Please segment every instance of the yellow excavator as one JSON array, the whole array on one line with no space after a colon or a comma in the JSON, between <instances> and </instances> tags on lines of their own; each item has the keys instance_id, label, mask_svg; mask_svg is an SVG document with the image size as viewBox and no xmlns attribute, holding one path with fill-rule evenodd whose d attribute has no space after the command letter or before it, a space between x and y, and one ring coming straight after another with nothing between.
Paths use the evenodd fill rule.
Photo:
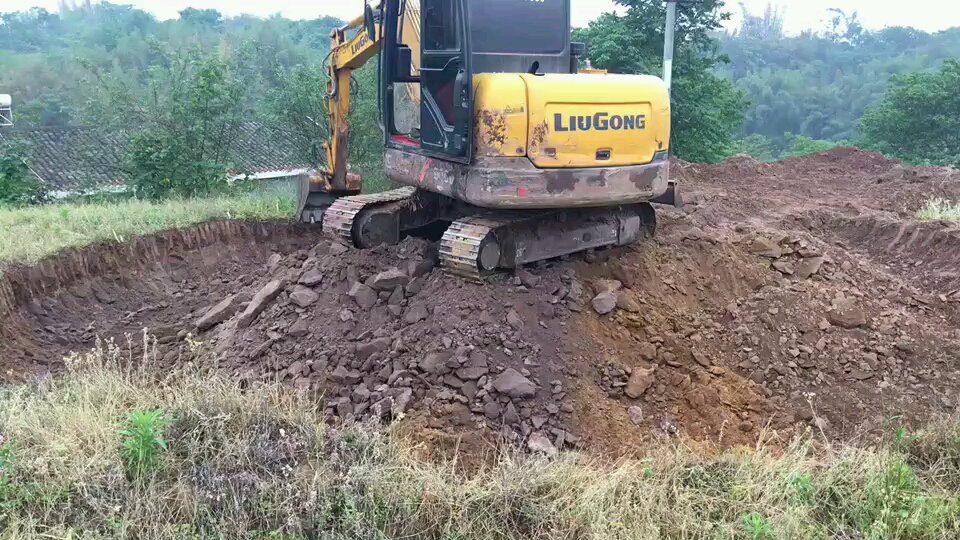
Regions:
<instances>
[{"instance_id":1,"label":"yellow excavator","mask_svg":"<svg viewBox=\"0 0 960 540\"><path fill-rule=\"evenodd\" d=\"M376 8L365 2L364 15L331 32L328 92L330 139L326 146L326 168L301 179L298 214L300 221L322 224L324 232L360 249L398 242L406 235L432 225L445 227L440 243L441 266L447 271L478 282L493 272L591 249L631 244L656 231L655 203L680 206L678 187L669 180L670 93L661 78L645 75L617 75L582 67L585 45L571 41L571 0L380 0ZM362 179L347 168L350 117L351 73L376 57L378 64L378 99L384 138L385 176L404 187L377 194L362 194Z\"/></svg>"}]
</instances>

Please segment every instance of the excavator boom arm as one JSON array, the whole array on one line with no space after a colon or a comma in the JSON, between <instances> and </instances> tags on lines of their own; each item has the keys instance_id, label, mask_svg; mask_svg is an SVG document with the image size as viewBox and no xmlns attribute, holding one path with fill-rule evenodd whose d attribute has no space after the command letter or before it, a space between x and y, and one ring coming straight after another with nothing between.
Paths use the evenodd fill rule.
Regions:
<instances>
[{"instance_id":1,"label":"excavator boom arm","mask_svg":"<svg viewBox=\"0 0 960 540\"><path fill-rule=\"evenodd\" d=\"M366 13L331 32L331 52L329 62L328 100L329 140L325 145L327 164L321 191L338 195L359 193L362 187L360 176L348 174L349 115L351 104L350 82L353 71L360 68L377 55L380 49L383 26L383 21L374 15L374 11L367 6ZM401 37L414 53L412 71L419 72L420 28L420 9L418 0L403 0L402 5ZM419 102L419 95L413 95L417 92L408 86L407 90L415 101ZM382 4L377 13L383 13Z\"/></svg>"},{"instance_id":2,"label":"excavator boom arm","mask_svg":"<svg viewBox=\"0 0 960 540\"><path fill-rule=\"evenodd\" d=\"M329 64L328 99L328 108L330 139L325 145L327 160L326 180L328 184L324 190L330 193L358 193L362 187L359 177L348 175L347 169L349 130L349 113L351 105L350 83L353 70L360 68L379 52L381 24L373 25L375 38L371 39L368 31L364 29L347 39L347 32L363 26L364 17L359 17L346 25L331 32L331 51Z\"/></svg>"}]
</instances>

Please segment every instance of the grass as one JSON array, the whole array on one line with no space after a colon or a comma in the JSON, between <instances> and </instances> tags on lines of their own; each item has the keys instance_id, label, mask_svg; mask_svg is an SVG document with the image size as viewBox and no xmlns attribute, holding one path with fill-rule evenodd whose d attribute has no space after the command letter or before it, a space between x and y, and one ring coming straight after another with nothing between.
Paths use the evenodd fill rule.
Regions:
<instances>
[{"instance_id":1,"label":"grass","mask_svg":"<svg viewBox=\"0 0 960 540\"><path fill-rule=\"evenodd\" d=\"M19 208L0 208L0 228L3 232L3 238L0 242L0 263L33 263L64 248L84 245L94 241L115 239L122 241L136 236L149 234L168 229L187 226L215 219L251 219L264 220L291 219L295 212L296 201L294 196L270 190L207 198L163 201L156 203L132 199L106 201L61 203Z\"/></svg>"},{"instance_id":2,"label":"grass","mask_svg":"<svg viewBox=\"0 0 960 540\"><path fill-rule=\"evenodd\" d=\"M917 219L924 220L953 220L960 221L960 202L952 202L943 198L936 197L930 200L920 209L916 213Z\"/></svg>"},{"instance_id":3,"label":"grass","mask_svg":"<svg viewBox=\"0 0 960 540\"><path fill-rule=\"evenodd\" d=\"M121 348L107 343L86 354L70 357L65 374L30 385L0 389L0 538L62 537L163 538L712 538L743 539L804 538L957 538L960 532L960 423L952 420L917 433L894 431L883 448L816 448L810 439L799 439L782 451L732 451L704 457L679 446L651 446L648 459L614 462L567 452L552 460L503 450L496 460L469 473L450 460L424 460L422 447L396 429L369 425L327 426L317 401L280 384L262 384L244 388L214 373L203 373L191 366L161 373L150 370L150 357L131 363ZM136 475L128 474L132 418L154 418L141 426L153 464Z\"/></svg>"}]
</instances>

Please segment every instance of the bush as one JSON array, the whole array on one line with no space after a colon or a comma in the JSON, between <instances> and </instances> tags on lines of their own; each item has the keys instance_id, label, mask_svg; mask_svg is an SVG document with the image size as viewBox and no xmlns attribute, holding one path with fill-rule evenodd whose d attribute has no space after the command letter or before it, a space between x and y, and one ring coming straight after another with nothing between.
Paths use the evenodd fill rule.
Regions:
<instances>
[{"instance_id":1,"label":"bush","mask_svg":"<svg viewBox=\"0 0 960 540\"><path fill-rule=\"evenodd\" d=\"M103 94L89 114L100 124L131 132L128 160L129 185L138 197L155 200L172 196L191 197L223 192L228 186L227 173L230 168L231 151L241 134L242 123L249 115L248 86L252 76L245 65L245 58L241 52L224 53L193 48L173 51L158 48L155 52L164 61L147 70L143 77L146 81L146 89L136 91L115 76L92 69L100 83L98 90Z\"/></svg>"},{"instance_id":2,"label":"bush","mask_svg":"<svg viewBox=\"0 0 960 540\"><path fill-rule=\"evenodd\" d=\"M0 203L11 204L23 204L40 201L45 198L44 187L42 183L32 172L27 164L28 146L23 142L0 138Z\"/></svg>"}]
</instances>

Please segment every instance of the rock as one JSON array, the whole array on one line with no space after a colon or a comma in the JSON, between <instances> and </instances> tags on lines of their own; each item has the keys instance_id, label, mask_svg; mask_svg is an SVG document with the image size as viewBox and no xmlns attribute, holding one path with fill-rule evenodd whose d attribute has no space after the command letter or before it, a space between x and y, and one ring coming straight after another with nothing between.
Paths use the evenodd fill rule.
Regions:
<instances>
[{"instance_id":1,"label":"rock","mask_svg":"<svg viewBox=\"0 0 960 540\"><path fill-rule=\"evenodd\" d=\"M257 347L249 354L248 359L252 361L257 359L268 351L276 342L276 340L269 339Z\"/></svg>"},{"instance_id":2,"label":"rock","mask_svg":"<svg viewBox=\"0 0 960 540\"><path fill-rule=\"evenodd\" d=\"M404 291L403 286L398 285L391 294L388 298L387 304L391 306L400 306L404 298Z\"/></svg>"},{"instance_id":3,"label":"rock","mask_svg":"<svg viewBox=\"0 0 960 540\"><path fill-rule=\"evenodd\" d=\"M407 411L412 400L413 396L413 390L409 388L403 388L398 395L394 396L394 400L392 410L394 416L398 416Z\"/></svg>"},{"instance_id":4,"label":"rock","mask_svg":"<svg viewBox=\"0 0 960 540\"><path fill-rule=\"evenodd\" d=\"M410 278L402 271L396 268L392 268L374 276L370 282L370 286L377 290L392 291L398 286L405 286L410 282Z\"/></svg>"},{"instance_id":5,"label":"rock","mask_svg":"<svg viewBox=\"0 0 960 540\"><path fill-rule=\"evenodd\" d=\"M297 377L309 374L309 369L303 361L298 360L291 365L287 370L288 374L292 377Z\"/></svg>"},{"instance_id":6,"label":"rock","mask_svg":"<svg viewBox=\"0 0 960 540\"><path fill-rule=\"evenodd\" d=\"M279 280L273 280L266 285L259 291L255 295L237 321L237 328L247 328L269 305L283 290L283 283Z\"/></svg>"},{"instance_id":7,"label":"rock","mask_svg":"<svg viewBox=\"0 0 960 540\"><path fill-rule=\"evenodd\" d=\"M437 259L434 257L428 257L418 262L410 261L408 264L408 270L407 272L411 279L415 279L422 276L429 274L437 264Z\"/></svg>"},{"instance_id":8,"label":"rock","mask_svg":"<svg viewBox=\"0 0 960 540\"><path fill-rule=\"evenodd\" d=\"M535 275L524 269L519 269L515 274L520 280L521 284L530 289L533 289L540 285L541 279L540 277Z\"/></svg>"},{"instance_id":9,"label":"rock","mask_svg":"<svg viewBox=\"0 0 960 540\"><path fill-rule=\"evenodd\" d=\"M625 388L625 394L632 399L638 399L647 391L654 381L653 370L640 368L634 368Z\"/></svg>"},{"instance_id":10,"label":"rock","mask_svg":"<svg viewBox=\"0 0 960 540\"><path fill-rule=\"evenodd\" d=\"M857 369L853 369L850 374L854 379L862 381L870 379L875 376L871 373Z\"/></svg>"},{"instance_id":11,"label":"rock","mask_svg":"<svg viewBox=\"0 0 960 540\"><path fill-rule=\"evenodd\" d=\"M508 368L495 379L494 386L498 393L507 395L512 398L527 398L535 396L536 392L536 387L531 381L512 368Z\"/></svg>"},{"instance_id":12,"label":"rock","mask_svg":"<svg viewBox=\"0 0 960 540\"><path fill-rule=\"evenodd\" d=\"M358 345L356 349L356 357L361 360L365 360L375 353L387 350L390 346L391 342L390 338L380 338L369 342Z\"/></svg>"},{"instance_id":13,"label":"rock","mask_svg":"<svg viewBox=\"0 0 960 540\"><path fill-rule=\"evenodd\" d=\"M509 403L506 407L503 413L503 421L508 424L515 425L520 423L520 417L513 403Z\"/></svg>"},{"instance_id":14,"label":"rock","mask_svg":"<svg viewBox=\"0 0 960 540\"><path fill-rule=\"evenodd\" d=\"M772 263L772 267L781 273L785 275L793 275L795 272L793 265L787 262L781 261L776 261Z\"/></svg>"},{"instance_id":15,"label":"rock","mask_svg":"<svg viewBox=\"0 0 960 540\"><path fill-rule=\"evenodd\" d=\"M603 315L609 314L611 312L617 307L618 298L615 292L605 291L598 294L592 301L592 305L594 309L598 314Z\"/></svg>"},{"instance_id":16,"label":"rock","mask_svg":"<svg viewBox=\"0 0 960 540\"><path fill-rule=\"evenodd\" d=\"M845 299L840 301L836 304L834 309L827 314L828 321L835 326L846 329L854 329L866 325L866 317L863 311L852 302L852 300Z\"/></svg>"},{"instance_id":17,"label":"rock","mask_svg":"<svg viewBox=\"0 0 960 540\"><path fill-rule=\"evenodd\" d=\"M330 255L337 256L347 252L349 249L348 247L336 242L335 242L330 245L329 252Z\"/></svg>"},{"instance_id":18,"label":"rock","mask_svg":"<svg viewBox=\"0 0 960 540\"><path fill-rule=\"evenodd\" d=\"M557 454L557 450L548 438L542 432L536 432L530 435L527 445L530 451L542 453L549 457L553 457Z\"/></svg>"},{"instance_id":19,"label":"rock","mask_svg":"<svg viewBox=\"0 0 960 540\"><path fill-rule=\"evenodd\" d=\"M749 421L744 421L740 423L738 427L740 431L747 433L753 431L754 427L753 423Z\"/></svg>"},{"instance_id":20,"label":"rock","mask_svg":"<svg viewBox=\"0 0 960 540\"><path fill-rule=\"evenodd\" d=\"M811 257L809 258L805 258L800 264L797 269L797 275L802 279L807 279L818 273L822 267L824 261L823 257Z\"/></svg>"},{"instance_id":21,"label":"rock","mask_svg":"<svg viewBox=\"0 0 960 540\"><path fill-rule=\"evenodd\" d=\"M488 368L484 366L480 366L478 367L467 367L458 369L456 372L457 377L465 381L472 380L477 380L488 373Z\"/></svg>"},{"instance_id":22,"label":"rock","mask_svg":"<svg viewBox=\"0 0 960 540\"><path fill-rule=\"evenodd\" d=\"M779 245L768 238L764 237L756 237L753 241L749 249L750 253L765 257L776 259L782 255L782 251Z\"/></svg>"},{"instance_id":23,"label":"rock","mask_svg":"<svg viewBox=\"0 0 960 540\"><path fill-rule=\"evenodd\" d=\"M625 290L621 290L616 292L617 298L617 307L631 313L638 313L642 310L640 304L630 295Z\"/></svg>"},{"instance_id":24,"label":"rock","mask_svg":"<svg viewBox=\"0 0 960 540\"><path fill-rule=\"evenodd\" d=\"M360 308L368 311L369 310L376 305L378 298L377 293L371 287L359 282L355 282L348 293L348 294L357 304Z\"/></svg>"},{"instance_id":25,"label":"rock","mask_svg":"<svg viewBox=\"0 0 960 540\"><path fill-rule=\"evenodd\" d=\"M220 302L204 314L196 323L196 328L198 332L203 332L225 321L235 314L240 305L237 295L231 295Z\"/></svg>"},{"instance_id":26,"label":"rock","mask_svg":"<svg viewBox=\"0 0 960 540\"><path fill-rule=\"evenodd\" d=\"M508 323L513 329L517 331L521 330L524 326L524 322L519 315L516 310L512 309L508 312L506 319Z\"/></svg>"},{"instance_id":27,"label":"rock","mask_svg":"<svg viewBox=\"0 0 960 540\"><path fill-rule=\"evenodd\" d=\"M430 353L419 362L420 369L427 373L434 374L438 374L445 369L444 364L454 356L451 352L440 352L438 353Z\"/></svg>"},{"instance_id":28,"label":"rock","mask_svg":"<svg viewBox=\"0 0 960 540\"><path fill-rule=\"evenodd\" d=\"M895 344L895 348L901 352L907 355L911 355L915 354L917 350L915 345L913 343L905 341L900 341Z\"/></svg>"},{"instance_id":29,"label":"rock","mask_svg":"<svg viewBox=\"0 0 960 540\"><path fill-rule=\"evenodd\" d=\"M426 306L422 304L416 304L408 307L404 316L404 321L408 324L412 324L426 319L429 315L429 313Z\"/></svg>"},{"instance_id":30,"label":"rock","mask_svg":"<svg viewBox=\"0 0 960 540\"><path fill-rule=\"evenodd\" d=\"M273 273L277 269L282 261L282 256L277 253L272 253L267 261L268 272Z\"/></svg>"},{"instance_id":31,"label":"rock","mask_svg":"<svg viewBox=\"0 0 960 540\"><path fill-rule=\"evenodd\" d=\"M498 403L494 402L491 402L484 405L484 414L487 418L491 420L495 420L499 418L501 413L501 409Z\"/></svg>"},{"instance_id":32,"label":"rock","mask_svg":"<svg viewBox=\"0 0 960 540\"><path fill-rule=\"evenodd\" d=\"M628 408L627 411L628 416L633 423L638 426L642 423L643 419L643 413L641 407L635 405Z\"/></svg>"},{"instance_id":33,"label":"rock","mask_svg":"<svg viewBox=\"0 0 960 540\"><path fill-rule=\"evenodd\" d=\"M608 279L598 279L593 283L595 294L600 294L606 292L615 293L621 289L623 285L620 281Z\"/></svg>"},{"instance_id":34,"label":"rock","mask_svg":"<svg viewBox=\"0 0 960 540\"><path fill-rule=\"evenodd\" d=\"M569 290L566 295L565 299L571 302L576 303L580 302L583 298L584 292L583 287L578 281L574 280L570 283Z\"/></svg>"},{"instance_id":35,"label":"rock","mask_svg":"<svg viewBox=\"0 0 960 540\"><path fill-rule=\"evenodd\" d=\"M700 365L705 368L709 368L712 364L708 357L699 351L691 351L691 354L694 360Z\"/></svg>"},{"instance_id":36,"label":"rock","mask_svg":"<svg viewBox=\"0 0 960 540\"><path fill-rule=\"evenodd\" d=\"M641 360L650 361L656 358L657 354L657 348L655 344L648 342L644 342L646 343L641 344L638 350L638 354Z\"/></svg>"},{"instance_id":37,"label":"rock","mask_svg":"<svg viewBox=\"0 0 960 540\"><path fill-rule=\"evenodd\" d=\"M331 375L333 380L341 384L354 384L360 381L362 377L358 371L349 369L341 365L336 368Z\"/></svg>"},{"instance_id":38,"label":"rock","mask_svg":"<svg viewBox=\"0 0 960 540\"><path fill-rule=\"evenodd\" d=\"M323 275L320 271L316 270L311 270L304 273L300 278L298 282L302 285L309 287L314 287L318 285L322 282Z\"/></svg>"},{"instance_id":39,"label":"rock","mask_svg":"<svg viewBox=\"0 0 960 540\"><path fill-rule=\"evenodd\" d=\"M300 285L298 285L290 295L291 301L302 308L307 308L319 299L319 294L307 287Z\"/></svg>"},{"instance_id":40,"label":"rock","mask_svg":"<svg viewBox=\"0 0 960 540\"><path fill-rule=\"evenodd\" d=\"M544 416L533 416L531 419L532 424L534 429L540 429L543 425L547 423L548 419Z\"/></svg>"},{"instance_id":41,"label":"rock","mask_svg":"<svg viewBox=\"0 0 960 540\"><path fill-rule=\"evenodd\" d=\"M309 334L309 329L307 320L299 319L292 324L287 330L287 334L295 338L300 338L304 337Z\"/></svg>"}]
</instances>

